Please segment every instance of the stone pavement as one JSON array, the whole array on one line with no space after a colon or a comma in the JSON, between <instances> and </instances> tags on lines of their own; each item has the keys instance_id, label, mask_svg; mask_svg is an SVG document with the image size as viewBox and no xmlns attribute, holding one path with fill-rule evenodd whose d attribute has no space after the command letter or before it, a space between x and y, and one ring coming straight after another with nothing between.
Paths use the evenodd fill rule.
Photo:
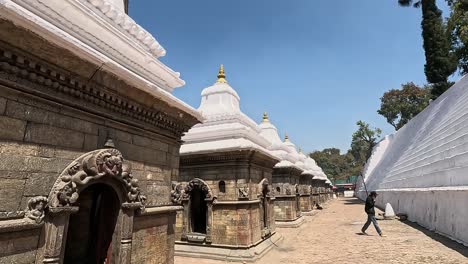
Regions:
<instances>
[{"instance_id":1,"label":"stone pavement","mask_svg":"<svg viewBox=\"0 0 468 264\"><path fill-rule=\"evenodd\" d=\"M385 220L379 221L379 225L387 236L382 238L377 235L373 226L368 229L369 236L360 235L360 230L366 219L362 203L354 198L343 198L332 202L325 209L315 216L305 218L307 222L297 229L281 229L277 231L284 236L284 240L256 263L261 264L307 264L311 263L330 264L341 264L410 263L430 263L459 264L468 263L468 248L439 235L428 231L412 223L395 220ZM175 257L175 264L219 264L228 262Z\"/></svg>"}]
</instances>

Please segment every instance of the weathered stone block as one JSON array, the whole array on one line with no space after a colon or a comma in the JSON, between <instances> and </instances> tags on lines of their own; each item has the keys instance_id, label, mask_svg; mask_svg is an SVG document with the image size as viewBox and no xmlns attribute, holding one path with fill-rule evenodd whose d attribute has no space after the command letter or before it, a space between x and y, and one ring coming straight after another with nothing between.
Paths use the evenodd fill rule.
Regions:
<instances>
[{"instance_id":1,"label":"weathered stone block","mask_svg":"<svg viewBox=\"0 0 468 264\"><path fill-rule=\"evenodd\" d=\"M96 124L76 118L70 116L66 116L36 107L20 103L19 102L9 101L6 108L5 114L12 117L37 123L49 125L58 127L82 132L97 135L98 131L98 127Z\"/></svg>"},{"instance_id":2,"label":"weathered stone block","mask_svg":"<svg viewBox=\"0 0 468 264\"><path fill-rule=\"evenodd\" d=\"M30 177L27 179L25 188L24 193L25 196L48 196L51 189L59 174L55 173L32 173Z\"/></svg>"},{"instance_id":3,"label":"weathered stone block","mask_svg":"<svg viewBox=\"0 0 468 264\"><path fill-rule=\"evenodd\" d=\"M25 180L21 179L0 179L0 202L1 200L0 207L0 211L7 211L9 212L14 211L21 210L19 207L23 193L24 188Z\"/></svg>"},{"instance_id":4,"label":"weathered stone block","mask_svg":"<svg viewBox=\"0 0 468 264\"><path fill-rule=\"evenodd\" d=\"M57 127L41 124L30 123L27 127L26 132L25 141L42 144L45 144L78 149L82 149L84 141L84 135L83 133Z\"/></svg>"},{"instance_id":5,"label":"weathered stone block","mask_svg":"<svg viewBox=\"0 0 468 264\"><path fill-rule=\"evenodd\" d=\"M34 229L25 231L10 233L0 233L0 264L6 264L17 263L19 264L34 263L36 250L39 238L40 229Z\"/></svg>"},{"instance_id":6,"label":"weathered stone block","mask_svg":"<svg viewBox=\"0 0 468 264\"><path fill-rule=\"evenodd\" d=\"M86 134L85 136L83 150L86 151L91 151L99 148L98 145L98 136L94 135Z\"/></svg>"},{"instance_id":7,"label":"weathered stone block","mask_svg":"<svg viewBox=\"0 0 468 264\"><path fill-rule=\"evenodd\" d=\"M39 156L40 148L38 145L34 144L29 144L14 142L6 141L8 142L0 142L0 154L8 155L29 156Z\"/></svg>"},{"instance_id":8,"label":"weathered stone block","mask_svg":"<svg viewBox=\"0 0 468 264\"><path fill-rule=\"evenodd\" d=\"M0 138L2 139L13 140L22 141L24 136L26 126L26 122L22 120L11 118L4 116L0 116Z\"/></svg>"},{"instance_id":9,"label":"weathered stone block","mask_svg":"<svg viewBox=\"0 0 468 264\"><path fill-rule=\"evenodd\" d=\"M1 98L0 96L0 115L3 115L5 111L6 107L7 99L5 98Z\"/></svg>"}]
</instances>

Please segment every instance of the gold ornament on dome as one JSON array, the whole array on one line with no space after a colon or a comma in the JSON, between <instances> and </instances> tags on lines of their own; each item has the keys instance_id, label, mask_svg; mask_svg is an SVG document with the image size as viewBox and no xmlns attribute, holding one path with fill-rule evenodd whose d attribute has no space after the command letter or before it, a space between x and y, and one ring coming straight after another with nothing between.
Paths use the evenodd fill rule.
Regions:
<instances>
[{"instance_id":1,"label":"gold ornament on dome","mask_svg":"<svg viewBox=\"0 0 468 264\"><path fill-rule=\"evenodd\" d=\"M227 79L226 81L225 76L226 78L223 64L221 64L219 70L217 77L218 77L217 81L215 82L220 83L227 83Z\"/></svg>"}]
</instances>

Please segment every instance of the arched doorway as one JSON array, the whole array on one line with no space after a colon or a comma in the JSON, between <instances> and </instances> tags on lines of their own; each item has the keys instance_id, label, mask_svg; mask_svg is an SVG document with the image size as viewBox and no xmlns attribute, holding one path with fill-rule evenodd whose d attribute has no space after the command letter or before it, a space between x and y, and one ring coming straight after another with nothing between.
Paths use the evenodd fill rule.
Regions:
<instances>
[{"instance_id":1,"label":"arched doorway","mask_svg":"<svg viewBox=\"0 0 468 264\"><path fill-rule=\"evenodd\" d=\"M112 250L111 246L112 238L116 225L120 207L120 202L118 197L114 190L110 186L100 183L89 186L81 192L78 200L79 210L76 214L71 215L68 228L66 246L64 258L64 263L76 264L83 263L96 264L111 263L112 259Z\"/></svg>"},{"instance_id":2,"label":"arched doorway","mask_svg":"<svg viewBox=\"0 0 468 264\"><path fill-rule=\"evenodd\" d=\"M146 197L141 194L137 179L133 178L130 164L125 161L118 150L111 148L93 151L80 156L62 171L51 190L48 199L48 210L44 218L45 222L41 250L36 256L36 263L51 263L55 264L70 263L94 263L98 264L109 263L131 263L131 257L133 226L133 218L136 211L144 210Z\"/></svg>"},{"instance_id":3,"label":"arched doorway","mask_svg":"<svg viewBox=\"0 0 468 264\"><path fill-rule=\"evenodd\" d=\"M191 242L204 243L202 242L211 243L212 215L212 207L215 199L210 188L207 183L200 179L196 178L189 182L184 189L182 201L184 209L182 239Z\"/></svg>"},{"instance_id":4,"label":"arched doorway","mask_svg":"<svg viewBox=\"0 0 468 264\"><path fill-rule=\"evenodd\" d=\"M269 183L267 179L263 179L259 184L259 188L260 192L257 197L260 199L260 207L262 222L263 224L261 233L263 238L267 237L271 235L271 232L270 223L275 221L273 220L275 219L271 219L270 215L272 215L270 210L271 192Z\"/></svg>"},{"instance_id":5,"label":"arched doorway","mask_svg":"<svg viewBox=\"0 0 468 264\"><path fill-rule=\"evenodd\" d=\"M207 204L205 195L199 186L196 186L192 191L190 197L190 215L191 229L192 233L206 234L207 228L207 217L208 219L207 210Z\"/></svg>"}]
</instances>

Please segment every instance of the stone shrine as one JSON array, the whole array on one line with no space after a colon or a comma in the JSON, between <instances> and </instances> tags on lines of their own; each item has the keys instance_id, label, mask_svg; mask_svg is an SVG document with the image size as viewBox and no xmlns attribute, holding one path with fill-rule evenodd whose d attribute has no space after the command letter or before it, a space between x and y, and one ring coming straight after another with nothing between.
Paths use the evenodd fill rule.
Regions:
<instances>
[{"instance_id":1,"label":"stone shrine","mask_svg":"<svg viewBox=\"0 0 468 264\"><path fill-rule=\"evenodd\" d=\"M185 84L178 74L159 61L158 57L164 56L165 51L153 37L124 12L129 1L117 0L70 0L50 1L28 0L0 0L0 186L0 263L173 263L176 211L183 208L173 205L170 199L171 179L178 175L180 145L182 135L202 119L198 112L173 96L170 91ZM265 190L265 195L258 199L271 200ZM265 158L266 168L271 160Z\"/></svg>"},{"instance_id":2,"label":"stone shrine","mask_svg":"<svg viewBox=\"0 0 468 264\"><path fill-rule=\"evenodd\" d=\"M279 226L294 227L302 223L300 205L300 179L303 169L295 164L299 159L299 155L295 149L295 147L286 136L285 142L282 142L278 134L277 128L270 122L266 113L265 112L262 122L259 126L261 129L261 135L270 142L268 147L269 151L280 159L279 163L275 164L273 171L272 187L275 193L275 204L274 208L276 221Z\"/></svg>"},{"instance_id":3,"label":"stone shrine","mask_svg":"<svg viewBox=\"0 0 468 264\"><path fill-rule=\"evenodd\" d=\"M176 240L176 255L239 261L256 259L266 252L280 237L275 234L274 193L271 188L273 167L279 160L266 149L270 143L259 134L260 129L255 122L243 113L240 108L240 97L226 80L223 66L221 66L215 84L203 90L201 103L198 109L204 119L202 123L195 126L182 138L184 142L180 152L180 174L177 181L174 181L172 195L174 204L183 206L183 210L177 213Z\"/></svg>"}]
</instances>

